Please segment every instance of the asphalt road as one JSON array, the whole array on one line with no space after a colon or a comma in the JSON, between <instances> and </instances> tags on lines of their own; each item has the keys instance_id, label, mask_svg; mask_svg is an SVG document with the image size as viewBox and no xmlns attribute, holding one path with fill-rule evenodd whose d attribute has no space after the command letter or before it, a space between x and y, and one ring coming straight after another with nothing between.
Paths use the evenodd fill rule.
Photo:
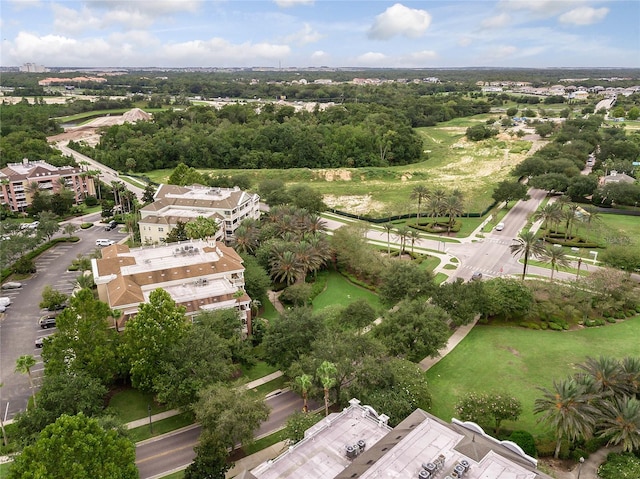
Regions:
<instances>
[{"instance_id":1,"label":"asphalt road","mask_svg":"<svg viewBox=\"0 0 640 479\"><path fill-rule=\"evenodd\" d=\"M196 455L192 447L197 446L199 435L201 430L200 426L193 425L171 433L139 443L136 448L136 461L140 474L140 479L148 479L171 470L185 466L191 463ZM263 423L256 433L257 438L271 433L282 427L286 422L287 417L294 411L302 409L303 401L298 395L290 391L284 391L265 400L271 410L269 419ZM316 408L318 404L310 403L310 408Z\"/></svg>"},{"instance_id":2,"label":"asphalt road","mask_svg":"<svg viewBox=\"0 0 640 479\"><path fill-rule=\"evenodd\" d=\"M68 142L60 142L55 145L63 154L73 157L79 164L83 161L89 163L92 169L99 170L101 173L100 180L110 185L114 181L122 181L122 180L117 171L110 168L72 149L67 146ZM131 191L141 200L144 190L125 181L124 183L127 189Z\"/></svg>"},{"instance_id":3,"label":"asphalt road","mask_svg":"<svg viewBox=\"0 0 640 479\"><path fill-rule=\"evenodd\" d=\"M43 375L43 365L41 359L41 349L35 348L35 339L55 333L55 328L41 329L37 322L44 312L39 309L43 289L47 285L67 294L71 293L74 287L75 279L79 273L67 271L69 264L79 255L87 255L96 249L95 242L97 238L108 238L118 241L126 236L117 230L104 232L104 224L99 222L99 213L87 218L96 222L94 226L86 230L79 229L75 234L81 239L78 243L62 243L50 249L36 259L37 273L29 279L22 281L22 288L2 292L2 296L12 297L12 302L0 324L0 382L5 384L0 390L0 412L5 420L13 418L17 412L25 410L31 393L28 376L15 372L16 359L22 355L33 355L38 362L31 370L36 388ZM81 219L71 221L79 224Z\"/></svg>"}]
</instances>

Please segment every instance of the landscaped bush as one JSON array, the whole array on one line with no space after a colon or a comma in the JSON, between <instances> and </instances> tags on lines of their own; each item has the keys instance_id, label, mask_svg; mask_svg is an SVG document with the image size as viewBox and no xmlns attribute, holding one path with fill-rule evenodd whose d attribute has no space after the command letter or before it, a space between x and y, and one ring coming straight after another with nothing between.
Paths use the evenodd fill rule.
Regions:
<instances>
[{"instance_id":1,"label":"landscaped bush","mask_svg":"<svg viewBox=\"0 0 640 479\"><path fill-rule=\"evenodd\" d=\"M534 438L529 432L525 431L514 431L507 439L517 444L522 448L525 453L532 457L537 457L537 450L535 444Z\"/></svg>"},{"instance_id":2,"label":"landscaped bush","mask_svg":"<svg viewBox=\"0 0 640 479\"><path fill-rule=\"evenodd\" d=\"M34 261L26 256L23 256L15 262L12 269L15 274L30 274L36 272L36 267Z\"/></svg>"},{"instance_id":3,"label":"landscaped bush","mask_svg":"<svg viewBox=\"0 0 640 479\"><path fill-rule=\"evenodd\" d=\"M602 479L637 479L640 475L640 459L631 453L624 453L620 454L612 453L607 456L607 461L598 468L598 477Z\"/></svg>"},{"instance_id":4,"label":"landscaped bush","mask_svg":"<svg viewBox=\"0 0 640 479\"><path fill-rule=\"evenodd\" d=\"M616 311L614 314L614 318L619 319L625 319L626 316L625 315L624 311Z\"/></svg>"},{"instance_id":5,"label":"landscaped bush","mask_svg":"<svg viewBox=\"0 0 640 479\"><path fill-rule=\"evenodd\" d=\"M431 222L421 222L410 226L413 228L423 231L431 233L441 233L449 231L452 232L459 232L462 226L462 222L458 221L454 221L450 228L447 223L435 221Z\"/></svg>"},{"instance_id":6,"label":"landscaped bush","mask_svg":"<svg viewBox=\"0 0 640 479\"><path fill-rule=\"evenodd\" d=\"M541 329L541 325L537 323L533 322L522 322L518 325L520 326L529 329L535 330L539 330Z\"/></svg>"},{"instance_id":7,"label":"landscaped bush","mask_svg":"<svg viewBox=\"0 0 640 479\"><path fill-rule=\"evenodd\" d=\"M605 446L609 439L595 436L590 439L585 441L583 448L590 454L595 452L601 448Z\"/></svg>"},{"instance_id":8,"label":"landscaped bush","mask_svg":"<svg viewBox=\"0 0 640 479\"><path fill-rule=\"evenodd\" d=\"M554 323L550 322L549 324L548 322L549 329L556 331L563 331L564 329L562 326L556 323Z\"/></svg>"},{"instance_id":9,"label":"landscaped bush","mask_svg":"<svg viewBox=\"0 0 640 479\"><path fill-rule=\"evenodd\" d=\"M575 448L577 449L572 450L570 455L571 459L577 462L580 461L580 458L588 459L589 455L587 451L580 448Z\"/></svg>"},{"instance_id":10,"label":"landscaped bush","mask_svg":"<svg viewBox=\"0 0 640 479\"><path fill-rule=\"evenodd\" d=\"M546 438L536 442L536 449L539 457L550 457L554 456L556 444L555 439L550 438Z\"/></svg>"},{"instance_id":11,"label":"landscaped bush","mask_svg":"<svg viewBox=\"0 0 640 479\"><path fill-rule=\"evenodd\" d=\"M92 227L93 225L93 223L82 223L80 226L81 229L87 229Z\"/></svg>"}]
</instances>

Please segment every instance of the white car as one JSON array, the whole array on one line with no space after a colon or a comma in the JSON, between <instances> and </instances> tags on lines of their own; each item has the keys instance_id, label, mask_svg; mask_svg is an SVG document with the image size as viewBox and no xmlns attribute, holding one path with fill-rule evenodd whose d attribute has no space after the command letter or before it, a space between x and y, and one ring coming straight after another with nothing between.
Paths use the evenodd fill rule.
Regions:
<instances>
[{"instance_id":1,"label":"white car","mask_svg":"<svg viewBox=\"0 0 640 479\"><path fill-rule=\"evenodd\" d=\"M114 240L106 239L97 239L96 242L96 246L102 246L100 247L109 246L115 244L115 241Z\"/></svg>"},{"instance_id":2,"label":"white car","mask_svg":"<svg viewBox=\"0 0 640 479\"><path fill-rule=\"evenodd\" d=\"M17 289L22 287L22 283L16 282L6 282L2 284L1 289L5 290L12 289Z\"/></svg>"},{"instance_id":3,"label":"white car","mask_svg":"<svg viewBox=\"0 0 640 479\"><path fill-rule=\"evenodd\" d=\"M8 307L11 303L11 298L7 297L0 297L0 313L4 313Z\"/></svg>"},{"instance_id":4,"label":"white car","mask_svg":"<svg viewBox=\"0 0 640 479\"><path fill-rule=\"evenodd\" d=\"M495 228L496 231L502 231L504 229L505 225L505 223L503 222L501 222L497 224Z\"/></svg>"}]
</instances>

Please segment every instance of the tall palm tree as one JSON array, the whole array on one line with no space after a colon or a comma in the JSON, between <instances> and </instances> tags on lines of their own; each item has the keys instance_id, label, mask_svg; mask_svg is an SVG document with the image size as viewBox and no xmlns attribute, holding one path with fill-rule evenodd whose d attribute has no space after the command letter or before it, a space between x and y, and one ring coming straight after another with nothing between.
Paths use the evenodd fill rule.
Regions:
<instances>
[{"instance_id":1,"label":"tall palm tree","mask_svg":"<svg viewBox=\"0 0 640 479\"><path fill-rule=\"evenodd\" d=\"M591 229L594 225L601 221L600 214L596 208L592 206L588 206L584 209L588 212L584 217L583 222L586 223L587 229L587 239L590 237Z\"/></svg>"},{"instance_id":2,"label":"tall palm tree","mask_svg":"<svg viewBox=\"0 0 640 479\"><path fill-rule=\"evenodd\" d=\"M455 222L455 218L460 216L464 213L463 204L461 198L457 196L451 195L445 198L442 204L442 213L448 217L447 229L447 233L450 233L452 227Z\"/></svg>"},{"instance_id":3,"label":"tall palm tree","mask_svg":"<svg viewBox=\"0 0 640 479\"><path fill-rule=\"evenodd\" d=\"M558 458L563 437L571 441L581 438L587 438L591 437L598 415L598 409L592 404L594 396L586 393L584 387L572 378L568 378L559 382L554 381L552 390L540 388L544 397L535 399L534 406L534 414L543 414L537 421L544 421L554 427L557 441L554 456Z\"/></svg>"},{"instance_id":4,"label":"tall palm tree","mask_svg":"<svg viewBox=\"0 0 640 479\"><path fill-rule=\"evenodd\" d=\"M390 238L391 234L394 230L394 226L391 222L387 222L382 225L382 226L387 235L388 256L390 256Z\"/></svg>"},{"instance_id":5,"label":"tall palm tree","mask_svg":"<svg viewBox=\"0 0 640 479\"><path fill-rule=\"evenodd\" d=\"M35 390L31 373L31 368L36 365L36 359L31 355L22 355L17 359L15 371L22 374L27 374L29 379L34 405L34 407L37 407L36 400Z\"/></svg>"},{"instance_id":6,"label":"tall palm tree","mask_svg":"<svg viewBox=\"0 0 640 479\"><path fill-rule=\"evenodd\" d=\"M307 414L308 410L308 392L312 384L312 376L305 374L296 377L295 380L300 389L302 393L303 401L303 407L302 411Z\"/></svg>"},{"instance_id":7,"label":"tall palm tree","mask_svg":"<svg viewBox=\"0 0 640 479\"><path fill-rule=\"evenodd\" d=\"M551 274L550 281L553 282L554 272L559 270L559 267L567 267L570 262L568 257L565 251L561 247L551 246L547 245L544 249L541 254L542 258L551 265Z\"/></svg>"},{"instance_id":8,"label":"tall palm tree","mask_svg":"<svg viewBox=\"0 0 640 479\"><path fill-rule=\"evenodd\" d=\"M524 258L524 267L523 269L522 280L525 279L528 263L530 256L539 256L542 252L542 247L538 242L533 232L529 231L524 231L519 234L517 240L516 238L517 243L510 246L511 254L520 256Z\"/></svg>"},{"instance_id":9,"label":"tall palm tree","mask_svg":"<svg viewBox=\"0 0 640 479\"><path fill-rule=\"evenodd\" d=\"M414 251L414 246L415 242L421 238L420 233L420 232L414 229L410 229L408 237L411 243L411 251L412 255Z\"/></svg>"},{"instance_id":10,"label":"tall palm tree","mask_svg":"<svg viewBox=\"0 0 640 479\"><path fill-rule=\"evenodd\" d=\"M562 210L562 217L565 221L565 237L564 235L565 240L571 237L572 229L574 222L576 218L576 213L579 207L579 205L572 203L568 203L567 208Z\"/></svg>"},{"instance_id":11,"label":"tall palm tree","mask_svg":"<svg viewBox=\"0 0 640 479\"><path fill-rule=\"evenodd\" d=\"M429 194L429 190L423 185L418 185L413 188L410 197L412 199L417 200L418 209L417 212L417 217L416 222L419 222L421 210L422 201L426 199Z\"/></svg>"},{"instance_id":12,"label":"tall palm tree","mask_svg":"<svg viewBox=\"0 0 640 479\"><path fill-rule=\"evenodd\" d=\"M542 227L550 230L552 225L555 225L560 220L561 212L559 205L556 203L548 203L534 213L532 217L533 221L542 220Z\"/></svg>"},{"instance_id":13,"label":"tall palm tree","mask_svg":"<svg viewBox=\"0 0 640 479\"><path fill-rule=\"evenodd\" d=\"M615 397L611 400L602 402L601 432L600 436L609 438L608 445L616 445L621 444L624 451L630 452L640 449L640 401L633 397L623 396L621 397Z\"/></svg>"},{"instance_id":14,"label":"tall palm tree","mask_svg":"<svg viewBox=\"0 0 640 479\"><path fill-rule=\"evenodd\" d=\"M434 219L434 220L442 215L443 201L440 197L432 196L428 198L428 202L426 208L428 216Z\"/></svg>"},{"instance_id":15,"label":"tall palm tree","mask_svg":"<svg viewBox=\"0 0 640 479\"><path fill-rule=\"evenodd\" d=\"M311 264L313 269L309 270L315 274L319 269L326 265L328 261L330 261L333 255L332 249L326 235L321 235L316 234L306 237L305 240L312 249L312 260Z\"/></svg>"},{"instance_id":16,"label":"tall palm tree","mask_svg":"<svg viewBox=\"0 0 640 479\"><path fill-rule=\"evenodd\" d=\"M402 225L396 229L396 235L400 242L400 254L401 256L403 252L404 254L407 239L409 234L410 229L407 225Z\"/></svg>"},{"instance_id":17,"label":"tall palm tree","mask_svg":"<svg viewBox=\"0 0 640 479\"><path fill-rule=\"evenodd\" d=\"M248 253L252 254L255 250L258 245L258 233L256 229L247 226L243 223L235 230L234 235L235 248L237 252L244 253Z\"/></svg>"},{"instance_id":18,"label":"tall palm tree","mask_svg":"<svg viewBox=\"0 0 640 479\"><path fill-rule=\"evenodd\" d=\"M323 361L316 371L317 374L323 387L324 394L325 410L325 416L328 416L329 396L329 391L336 383L337 369L334 363L327 361Z\"/></svg>"}]
</instances>

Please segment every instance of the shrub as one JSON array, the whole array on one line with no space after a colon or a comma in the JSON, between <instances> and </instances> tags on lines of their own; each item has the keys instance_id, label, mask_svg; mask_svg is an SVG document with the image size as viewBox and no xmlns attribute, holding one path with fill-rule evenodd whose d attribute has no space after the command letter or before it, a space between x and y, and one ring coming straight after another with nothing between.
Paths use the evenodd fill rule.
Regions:
<instances>
[{"instance_id":1,"label":"shrub","mask_svg":"<svg viewBox=\"0 0 640 479\"><path fill-rule=\"evenodd\" d=\"M522 448L525 453L532 457L537 457L537 450L535 444L534 438L529 432L525 431L514 431L507 439L517 444Z\"/></svg>"},{"instance_id":2,"label":"shrub","mask_svg":"<svg viewBox=\"0 0 640 479\"><path fill-rule=\"evenodd\" d=\"M36 272L36 268L35 263L32 259L27 257L28 256L24 256L17 260L13 267L13 272L16 274L31 274Z\"/></svg>"},{"instance_id":3,"label":"shrub","mask_svg":"<svg viewBox=\"0 0 640 479\"><path fill-rule=\"evenodd\" d=\"M87 229L92 227L93 225L93 223L82 223L80 226L81 229Z\"/></svg>"},{"instance_id":4,"label":"shrub","mask_svg":"<svg viewBox=\"0 0 640 479\"><path fill-rule=\"evenodd\" d=\"M556 445L555 440L551 439L546 439L537 442L536 446L537 452L539 457L552 457L554 454Z\"/></svg>"},{"instance_id":5,"label":"shrub","mask_svg":"<svg viewBox=\"0 0 640 479\"><path fill-rule=\"evenodd\" d=\"M614 318L619 319L625 319L626 316L625 315L624 311L616 311L614 314Z\"/></svg>"},{"instance_id":6,"label":"shrub","mask_svg":"<svg viewBox=\"0 0 640 479\"><path fill-rule=\"evenodd\" d=\"M564 328L560 325L556 323L550 322L549 324L548 322L549 329L556 331L562 331L563 329Z\"/></svg>"},{"instance_id":7,"label":"shrub","mask_svg":"<svg viewBox=\"0 0 640 479\"><path fill-rule=\"evenodd\" d=\"M607 461L598 468L598 476L602 479L635 479L640 477L640 459L631 453L624 453L620 454L612 453L607 456Z\"/></svg>"},{"instance_id":8,"label":"shrub","mask_svg":"<svg viewBox=\"0 0 640 479\"><path fill-rule=\"evenodd\" d=\"M606 324L604 319L599 318L595 320L595 325L598 326L604 326Z\"/></svg>"},{"instance_id":9,"label":"shrub","mask_svg":"<svg viewBox=\"0 0 640 479\"><path fill-rule=\"evenodd\" d=\"M597 437L593 437L590 439L585 441L583 448L587 451L588 454L593 453L597 451L601 448L605 446L608 441L608 438Z\"/></svg>"}]
</instances>

